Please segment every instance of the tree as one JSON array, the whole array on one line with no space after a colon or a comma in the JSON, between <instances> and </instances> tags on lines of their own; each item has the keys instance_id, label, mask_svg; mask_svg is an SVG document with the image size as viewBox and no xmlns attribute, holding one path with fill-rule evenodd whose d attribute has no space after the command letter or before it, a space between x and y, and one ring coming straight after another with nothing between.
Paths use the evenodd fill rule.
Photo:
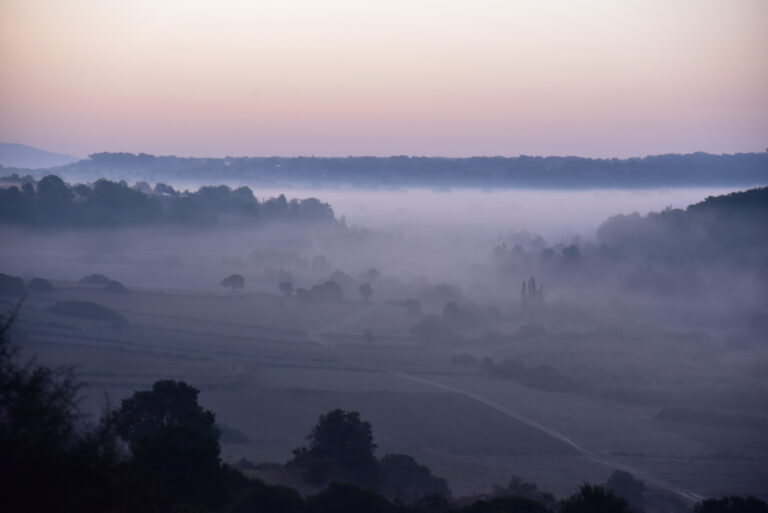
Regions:
<instances>
[{"instance_id":1,"label":"tree","mask_svg":"<svg viewBox=\"0 0 768 513\"><path fill-rule=\"evenodd\" d=\"M733 496L726 496L726 497L707 499L695 505L694 509L694 513L768 513L768 504L764 501L752 496L745 497Z\"/></svg>"},{"instance_id":2,"label":"tree","mask_svg":"<svg viewBox=\"0 0 768 513\"><path fill-rule=\"evenodd\" d=\"M630 513L631 511L626 500L617 496L603 487L586 483L580 487L578 492L561 501L561 506L560 513Z\"/></svg>"},{"instance_id":3,"label":"tree","mask_svg":"<svg viewBox=\"0 0 768 513\"><path fill-rule=\"evenodd\" d=\"M607 489L627 501L632 511L636 513L642 513L645 508L643 493L648 489L643 481L635 478L631 473L620 470L615 470L610 476L605 485Z\"/></svg>"},{"instance_id":4,"label":"tree","mask_svg":"<svg viewBox=\"0 0 768 513\"><path fill-rule=\"evenodd\" d=\"M447 498L451 496L450 488L445 480L434 476L429 468L418 463L413 457L403 454L388 454L379 461L379 471L380 475L378 488L383 494L392 499L397 499L407 502L411 502L427 496L439 495Z\"/></svg>"},{"instance_id":5,"label":"tree","mask_svg":"<svg viewBox=\"0 0 768 513\"><path fill-rule=\"evenodd\" d=\"M135 392L131 397L123 400L120 407L113 415L118 434L127 442L132 455L131 468L135 488L150 496L140 499L154 503L177 504L181 503L211 505L220 502L223 497L226 476L220 460L219 430L215 423L215 414L202 408L198 402L198 390L181 381L164 380L155 382L151 390Z\"/></svg>"},{"instance_id":6,"label":"tree","mask_svg":"<svg viewBox=\"0 0 768 513\"><path fill-rule=\"evenodd\" d=\"M283 293L286 297L289 297L293 292L294 288L293 283L289 281L284 281L286 282L281 282L278 287L278 288L282 294Z\"/></svg>"},{"instance_id":7,"label":"tree","mask_svg":"<svg viewBox=\"0 0 768 513\"><path fill-rule=\"evenodd\" d=\"M363 297L366 302L369 302L373 294L373 290L371 286L368 282L367 282L361 285L360 285L358 289L360 293Z\"/></svg>"},{"instance_id":8,"label":"tree","mask_svg":"<svg viewBox=\"0 0 768 513\"><path fill-rule=\"evenodd\" d=\"M233 292L238 289L243 289L245 285L245 279L242 275L238 274L233 274L221 280L220 285L227 288L231 288Z\"/></svg>"},{"instance_id":9,"label":"tree","mask_svg":"<svg viewBox=\"0 0 768 513\"><path fill-rule=\"evenodd\" d=\"M385 498L375 492L344 483L333 483L324 490L308 499L306 511L310 513L392 513L396 510Z\"/></svg>"},{"instance_id":10,"label":"tree","mask_svg":"<svg viewBox=\"0 0 768 513\"><path fill-rule=\"evenodd\" d=\"M0 494L0 511L11 511L19 513L47 511L76 511L87 513L114 510L120 491L115 485L115 477L120 457L114 426L107 416L95 425L88 423L77 407L79 384L73 369L65 367L52 368L38 364L34 361L20 362L17 349L11 344L8 336L15 312L5 321L0 319L0 456L0 482L3 490Z\"/></svg>"},{"instance_id":11,"label":"tree","mask_svg":"<svg viewBox=\"0 0 768 513\"><path fill-rule=\"evenodd\" d=\"M304 477L307 482L318 485L333 480L355 483L363 486L372 487L376 482L378 467L374 452L377 446L373 441L372 429L370 423L361 420L358 412L349 412L337 409L320 416L318 422L308 437L309 446L293 450L294 458L291 463L304 470Z\"/></svg>"},{"instance_id":12,"label":"tree","mask_svg":"<svg viewBox=\"0 0 768 513\"><path fill-rule=\"evenodd\" d=\"M375 268L371 268L366 271L365 276L368 281L374 281L380 276L380 272Z\"/></svg>"}]
</instances>

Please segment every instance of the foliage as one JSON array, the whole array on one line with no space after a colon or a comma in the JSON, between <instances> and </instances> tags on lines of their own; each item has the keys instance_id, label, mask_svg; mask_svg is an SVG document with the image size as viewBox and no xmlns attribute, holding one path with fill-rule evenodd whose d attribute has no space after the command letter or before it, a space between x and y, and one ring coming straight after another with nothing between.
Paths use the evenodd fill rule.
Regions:
<instances>
[{"instance_id":1,"label":"foliage","mask_svg":"<svg viewBox=\"0 0 768 513\"><path fill-rule=\"evenodd\" d=\"M560 513L630 513L631 511L626 500L620 497L603 487L586 483L580 487L578 492L561 501Z\"/></svg>"},{"instance_id":2,"label":"foliage","mask_svg":"<svg viewBox=\"0 0 768 513\"><path fill-rule=\"evenodd\" d=\"M119 409L114 412L114 421L119 435L128 443L132 456L131 463L136 486L144 489L148 494L139 500L172 504L182 503L211 505L219 503L224 499L226 476L220 460L220 432L215 423L215 415L198 404L199 391L183 382L165 380L156 382L151 390L135 392L131 397L123 400Z\"/></svg>"},{"instance_id":3,"label":"foliage","mask_svg":"<svg viewBox=\"0 0 768 513\"><path fill-rule=\"evenodd\" d=\"M362 486L373 487L377 481L378 467L374 452L377 446L373 441L372 429L370 424L361 420L358 412L348 412L337 408L321 416L309 436L310 446L299 448L293 451L294 457L291 464L303 469L305 481L318 485L334 480L358 484Z\"/></svg>"},{"instance_id":4,"label":"foliage","mask_svg":"<svg viewBox=\"0 0 768 513\"><path fill-rule=\"evenodd\" d=\"M427 496L433 496L437 495L450 498L451 492L446 481L433 475L428 467L421 465L411 456L404 454L388 454L379 461L379 482L377 489L386 496L392 499L397 499L409 503Z\"/></svg>"},{"instance_id":5,"label":"foliage","mask_svg":"<svg viewBox=\"0 0 768 513\"><path fill-rule=\"evenodd\" d=\"M634 513L642 513L645 509L644 497L643 495L647 488L644 482L634 477L631 473L620 470L615 470L609 477L606 483L605 487L616 495L625 499Z\"/></svg>"},{"instance_id":6,"label":"foliage","mask_svg":"<svg viewBox=\"0 0 768 513\"><path fill-rule=\"evenodd\" d=\"M288 201L283 195L260 203L248 187L230 188L224 185L201 187L198 191L179 193L166 184L158 184L153 191L146 184L129 187L125 181L116 182L100 179L89 185L68 185L57 175L48 175L40 180L35 187L30 184L22 190L15 186L0 189L0 223L39 227L74 227L78 228L128 226L160 224L206 226L224 223L233 224L252 224L263 221L335 223L333 211L329 205L314 198Z\"/></svg>"},{"instance_id":7,"label":"foliage","mask_svg":"<svg viewBox=\"0 0 768 513\"><path fill-rule=\"evenodd\" d=\"M745 497L733 496L726 496L726 497L707 499L697 504L694 508L694 513L768 513L768 504L764 501L752 496Z\"/></svg>"},{"instance_id":8,"label":"foliage","mask_svg":"<svg viewBox=\"0 0 768 513\"><path fill-rule=\"evenodd\" d=\"M311 497L307 501L306 513L394 513L395 509L387 500L375 492L347 483L332 483L323 491Z\"/></svg>"},{"instance_id":9,"label":"foliage","mask_svg":"<svg viewBox=\"0 0 768 513\"><path fill-rule=\"evenodd\" d=\"M242 275L238 274L232 274L232 275L225 277L220 283L221 286L227 288L231 288L233 292L239 289L243 289L245 285L245 279Z\"/></svg>"},{"instance_id":10,"label":"foliage","mask_svg":"<svg viewBox=\"0 0 768 513\"><path fill-rule=\"evenodd\" d=\"M10 343L8 336L13 316L0 327L0 455L0 481L4 490L0 495L0 511L18 512L61 511L98 512L112 509L117 494L115 477L120 454L112 423L106 417L94 426L86 424L77 406L79 385L71 368L51 368L31 362L19 363L17 351Z\"/></svg>"}]
</instances>

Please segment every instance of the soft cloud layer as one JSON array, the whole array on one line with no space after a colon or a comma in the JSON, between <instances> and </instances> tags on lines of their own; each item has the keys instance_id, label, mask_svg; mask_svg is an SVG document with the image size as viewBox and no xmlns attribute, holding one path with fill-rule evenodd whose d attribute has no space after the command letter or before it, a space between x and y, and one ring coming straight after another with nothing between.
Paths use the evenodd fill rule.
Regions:
<instances>
[{"instance_id":1,"label":"soft cloud layer","mask_svg":"<svg viewBox=\"0 0 768 513\"><path fill-rule=\"evenodd\" d=\"M763 150L768 141L768 4L762 0L655 0L387 1L375 2L343 1L133 0L6 0L0 4L0 112L0 138L82 155L101 149L201 155L394 154L459 155L571 154L605 156L703 150L717 152Z\"/></svg>"}]
</instances>

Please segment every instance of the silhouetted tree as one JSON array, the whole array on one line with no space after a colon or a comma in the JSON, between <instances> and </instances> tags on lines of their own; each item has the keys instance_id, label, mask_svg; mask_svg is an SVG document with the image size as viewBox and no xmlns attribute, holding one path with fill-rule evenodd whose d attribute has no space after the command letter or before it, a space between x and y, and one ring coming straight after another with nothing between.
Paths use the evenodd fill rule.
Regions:
<instances>
[{"instance_id":1,"label":"silhouetted tree","mask_svg":"<svg viewBox=\"0 0 768 513\"><path fill-rule=\"evenodd\" d=\"M605 485L608 490L625 499L634 513L642 513L645 508L643 495L647 488L644 482L634 477L631 473L620 470L615 470L610 476Z\"/></svg>"},{"instance_id":2,"label":"silhouetted tree","mask_svg":"<svg viewBox=\"0 0 768 513\"><path fill-rule=\"evenodd\" d=\"M607 490L602 486L586 483L580 487L578 492L561 501L560 513L630 513L631 511L626 500L618 496Z\"/></svg>"},{"instance_id":3,"label":"silhouetted tree","mask_svg":"<svg viewBox=\"0 0 768 513\"><path fill-rule=\"evenodd\" d=\"M307 499L306 513L395 513L395 508L385 498L371 490L367 490L351 484L343 483L332 483L323 491Z\"/></svg>"},{"instance_id":4,"label":"silhouetted tree","mask_svg":"<svg viewBox=\"0 0 768 513\"><path fill-rule=\"evenodd\" d=\"M221 280L220 285L227 288L231 288L233 292L239 289L243 289L245 285L245 279L242 275L238 274L233 274Z\"/></svg>"},{"instance_id":5,"label":"silhouetted tree","mask_svg":"<svg viewBox=\"0 0 768 513\"><path fill-rule=\"evenodd\" d=\"M366 302L369 302L373 294L373 290L370 284L366 282L358 287L358 289L360 293Z\"/></svg>"},{"instance_id":6,"label":"silhouetted tree","mask_svg":"<svg viewBox=\"0 0 768 513\"><path fill-rule=\"evenodd\" d=\"M386 496L392 499L396 499L410 503L418 499L428 496L440 495L447 498L451 496L450 488L445 480L434 476L429 468L418 463L413 457L403 454L388 454L379 461L379 483L377 488Z\"/></svg>"},{"instance_id":7,"label":"silhouetted tree","mask_svg":"<svg viewBox=\"0 0 768 513\"><path fill-rule=\"evenodd\" d=\"M735 496L726 496L726 497L707 499L696 504L694 508L694 513L768 513L768 504L764 501L752 496L745 497Z\"/></svg>"},{"instance_id":8,"label":"silhouetted tree","mask_svg":"<svg viewBox=\"0 0 768 513\"><path fill-rule=\"evenodd\" d=\"M286 297L290 296L293 292L294 288L293 283L289 281L284 281L286 282L281 282L278 287L278 288L282 294L283 293Z\"/></svg>"},{"instance_id":9,"label":"silhouetted tree","mask_svg":"<svg viewBox=\"0 0 768 513\"><path fill-rule=\"evenodd\" d=\"M204 409L198 403L198 390L180 381L163 380L155 382L151 390L135 392L132 396L123 400L120 407L113 415L118 433L128 444L132 455L131 472L135 487L147 495L137 500L170 505L179 503L213 505L223 501L226 476L220 461L220 432L215 423L215 413Z\"/></svg>"},{"instance_id":10,"label":"silhouetted tree","mask_svg":"<svg viewBox=\"0 0 768 513\"><path fill-rule=\"evenodd\" d=\"M293 450L294 458L291 463L304 470L304 478L308 483L319 484L334 480L349 482L365 486L372 487L376 482L378 467L374 452L376 448L370 424L361 420L358 412L349 412L337 409L320 416L318 422L308 437L309 446Z\"/></svg>"},{"instance_id":11,"label":"silhouetted tree","mask_svg":"<svg viewBox=\"0 0 768 513\"><path fill-rule=\"evenodd\" d=\"M86 513L115 510L120 491L116 486L116 475L120 454L112 422L104 418L96 426L88 424L77 407L79 385L72 369L64 367L52 368L31 362L20 362L16 348L11 345L8 335L14 314L8 320L0 319L0 488L0 511L19 513L49 511L76 511Z\"/></svg>"}]
</instances>

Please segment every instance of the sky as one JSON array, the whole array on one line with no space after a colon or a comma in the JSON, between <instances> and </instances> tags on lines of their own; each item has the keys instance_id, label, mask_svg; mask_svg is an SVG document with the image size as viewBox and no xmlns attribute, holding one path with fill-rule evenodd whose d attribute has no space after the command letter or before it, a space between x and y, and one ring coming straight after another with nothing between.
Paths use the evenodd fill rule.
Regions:
<instances>
[{"instance_id":1,"label":"sky","mask_svg":"<svg viewBox=\"0 0 768 513\"><path fill-rule=\"evenodd\" d=\"M98 151L124 151L197 156L496 155L568 155L622 157L663 153L764 151L768 145L768 0L20 0L0 0L0 141L15 142L82 157Z\"/></svg>"}]
</instances>

